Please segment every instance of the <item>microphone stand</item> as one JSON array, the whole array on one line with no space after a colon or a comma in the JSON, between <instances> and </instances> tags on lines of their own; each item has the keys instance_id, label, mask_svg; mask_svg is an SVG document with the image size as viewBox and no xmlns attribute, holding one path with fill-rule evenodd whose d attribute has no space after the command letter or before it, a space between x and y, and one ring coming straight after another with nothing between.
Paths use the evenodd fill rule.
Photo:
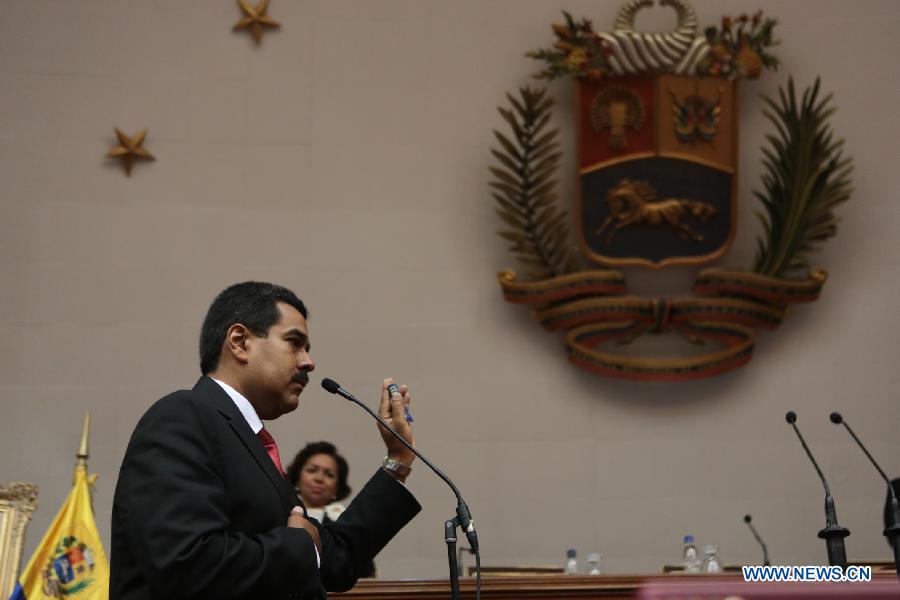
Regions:
<instances>
[{"instance_id":1,"label":"microphone stand","mask_svg":"<svg viewBox=\"0 0 900 600\"><path fill-rule=\"evenodd\" d=\"M878 471L881 476L887 484L891 500L891 510L893 518L893 525L885 528L883 533L888 539L892 547L894 555L895 568L898 578L900 578L900 507L896 494L890 481L884 472L854 432L844 420L841 414L837 412L832 412L829 419L836 425L842 424L853 438Z\"/></svg>"},{"instance_id":2,"label":"microphone stand","mask_svg":"<svg viewBox=\"0 0 900 600\"><path fill-rule=\"evenodd\" d=\"M755 528L752 523L752 519L751 515L747 514L744 518L744 522L747 524L753 535L756 540L763 550L764 566L769 566L771 565L766 544L765 544Z\"/></svg>"},{"instance_id":3,"label":"microphone stand","mask_svg":"<svg viewBox=\"0 0 900 600\"><path fill-rule=\"evenodd\" d=\"M456 528L460 525L457 517L444 522L445 540L447 545L448 555L448 563L450 576L451 592L451 598L454 600L459 600L460 596L459 583L459 569L456 552Z\"/></svg>"},{"instance_id":4,"label":"microphone stand","mask_svg":"<svg viewBox=\"0 0 900 600\"><path fill-rule=\"evenodd\" d=\"M444 538L448 548L448 565L450 577L452 600L460 600L458 565L456 555L456 528L460 527L465 533L472 552L476 554L476 599L480 598L481 575L480 570L480 557L477 534L467 506L455 484L437 467L430 460L417 450L379 416L365 404L343 388L333 380L326 378L322 380L322 387L328 392L339 395L363 408L405 446L424 462L428 467L450 487L457 499L456 516L444 521Z\"/></svg>"},{"instance_id":5,"label":"microphone stand","mask_svg":"<svg viewBox=\"0 0 900 600\"><path fill-rule=\"evenodd\" d=\"M900 505L895 494L894 494L891 501L891 505L893 516L893 525L885 529L883 533L890 541L893 548L895 567L898 578L900 580Z\"/></svg>"},{"instance_id":6,"label":"microphone stand","mask_svg":"<svg viewBox=\"0 0 900 600\"><path fill-rule=\"evenodd\" d=\"M844 538L850 535L850 531L847 529L838 525L834 501L830 494L825 497L826 527L818 532L818 537L825 540L830 566L838 565L846 570L847 562Z\"/></svg>"},{"instance_id":7,"label":"microphone stand","mask_svg":"<svg viewBox=\"0 0 900 600\"><path fill-rule=\"evenodd\" d=\"M846 570L847 563L844 539L850 535L850 531L838 525L834 501L830 493L830 489L824 476L796 425L796 415L792 410L785 414L786 421L792 426L809 458L816 470L824 486L826 495L825 500L826 527L818 532L818 537L825 540L828 558L830 566L840 566Z\"/></svg>"}]
</instances>

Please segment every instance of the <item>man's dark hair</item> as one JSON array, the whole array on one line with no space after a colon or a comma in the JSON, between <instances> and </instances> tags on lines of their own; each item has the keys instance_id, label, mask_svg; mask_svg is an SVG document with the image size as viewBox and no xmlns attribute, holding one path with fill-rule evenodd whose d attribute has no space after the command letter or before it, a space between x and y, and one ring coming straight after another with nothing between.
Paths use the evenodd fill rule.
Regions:
<instances>
[{"instance_id":1,"label":"man's dark hair","mask_svg":"<svg viewBox=\"0 0 900 600\"><path fill-rule=\"evenodd\" d=\"M335 496L335 500L342 500L350 495L351 489L347 483L349 468L347 461L338 453L334 444L326 441L308 443L304 448L300 450L288 468L286 474L287 479L292 485L297 486L302 468L311 457L318 454L325 454L333 457L337 466L337 484Z\"/></svg>"},{"instance_id":2,"label":"man's dark hair","mask_svg":"<svg viewBox=\"0 0 900 600\"><path fill-rule=\"evenodd\" d=\"M266 337L271 326L277 322L280 317L276 302L283 302L297 309L304 318L308 318L308 312L302 301L290 290L284 287L268 283L250 281L233 285L221 292L215 299L208 310L201 329L199 345L201 372L205 375L215 370L218 366L226 333L231 326L238 323L245 326L257 336Z\"/></svg>"}]
</instances>

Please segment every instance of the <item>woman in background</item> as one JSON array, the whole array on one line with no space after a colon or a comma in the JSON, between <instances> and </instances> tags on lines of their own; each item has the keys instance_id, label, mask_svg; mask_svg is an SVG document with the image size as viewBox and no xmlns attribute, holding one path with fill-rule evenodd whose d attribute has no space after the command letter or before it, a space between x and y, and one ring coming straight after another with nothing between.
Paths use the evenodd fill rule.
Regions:
<instances>
[{"instance_id":1,"label":"woman in background","mask_svg":"<svg viewBox=\"0 0 900 600\"><path fill-rule=\"evenodd\" d=\"M308 515L324 524L336 521L346 508L340 501L350 496L351 490L348 484L349 466L346 460L338 453L334 444L326 441L308 443L304 448L300 450L288 468L286 474L287 478L293 483L297 492L305 506ZM370 577L374 576L374 563L370 563L360 577Z\"/></svg>"}]
</instances>

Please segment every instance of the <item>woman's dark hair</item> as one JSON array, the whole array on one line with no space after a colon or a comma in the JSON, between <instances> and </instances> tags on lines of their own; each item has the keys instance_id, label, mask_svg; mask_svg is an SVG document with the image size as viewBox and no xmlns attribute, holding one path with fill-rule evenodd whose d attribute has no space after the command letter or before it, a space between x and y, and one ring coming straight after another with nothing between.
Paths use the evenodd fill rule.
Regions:
<instances>
[{"instance_id":1,"label":"woman's dark hair","mask_svg":"<svg viewBox=\"0 0 900 600\"><path fill-rule=\"evenodd\" d=\"M230 286L217 296L208 310L202 326L199 343L201 373L205 375L215 370L218 366L225 337L228 330L232 325L239 323L250 329L257 336L266 337L271 326L277 322L280 316L276 303L280 301L295 307L306 320L309 315L304 304L292 291L284 287L269 283L248 281Z\"/></svg>"},{"instance_id":2,"label":"woman's dark hair","mask_svg":"<svg viewBox=\"0 0 900 600\"><path fill-rule=\"evenodd\" d=\"M297 485L300 474L306 462L314 455L323 454L333 457L337 466L337 484L335 496L335 500L342 500L350 495L351 489L347 483L349 468L347 461L338 453L334 444L326 441L308 443L303 449L301 449L287 469L286 476L292 485Z\"/></svg>"}]
</instances>

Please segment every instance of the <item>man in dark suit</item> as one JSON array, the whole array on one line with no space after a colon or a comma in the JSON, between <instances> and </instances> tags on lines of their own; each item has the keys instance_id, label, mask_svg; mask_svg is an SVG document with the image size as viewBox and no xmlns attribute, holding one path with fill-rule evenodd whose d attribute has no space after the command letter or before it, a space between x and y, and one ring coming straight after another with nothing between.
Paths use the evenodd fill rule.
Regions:
<instances>
[{"instance_id":1,"label":"man in dark suit","mask_svg":"<svg viewBox=\"0 0 900 600\"><path fill-rule=\"evenodd\" d=\"M196 598L324 598L327 592L351 589L365 566L421 508L403 484L415 455L379 426L388 453L384 462L336 523L324 527L307 517L284 474L274 441L261 423L295 410L315 364L311 358L306 306L288 289L270 284L249 282L228 287L212 303L200 332L201 377L192 390L176 391L153 404L139 421L126 450L115 492L112 521L110 599L117 600ZM410 397L406 385L390 397L387 378L383 383L379 414L412 445L412 431L403 416Z\"/></svg>"}]
</instances>

